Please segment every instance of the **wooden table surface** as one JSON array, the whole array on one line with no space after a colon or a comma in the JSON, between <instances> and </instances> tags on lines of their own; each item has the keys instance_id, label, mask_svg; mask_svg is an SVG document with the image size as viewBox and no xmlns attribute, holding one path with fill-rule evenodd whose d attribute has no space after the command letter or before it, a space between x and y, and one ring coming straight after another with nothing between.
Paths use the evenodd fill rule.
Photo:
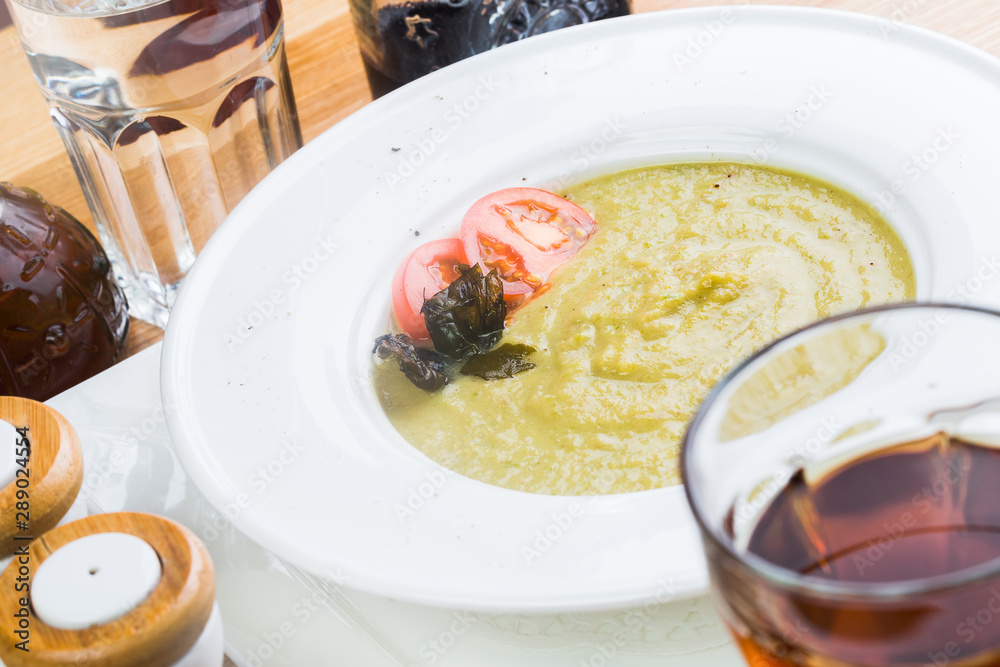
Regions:
<instances>
[{"instance_id":1,"label":"wooden table surface","mask_svg":"<svg viewBox=\"0 0 1000 667\"><path fill-rule=\"evenodd\" d=\"M346 0L285 0L287 53L305 141L309 141L371 100L352 28ZM92 227L92 221L64 149L50 121L12 27L0 30L0 86L4 99L0 109L0 179L33 188ZM795 5L863 12L928 28L952 36L1000 57L1000 4L994 0L769 0L634 0L635 12L716 5L761 4ZM162 336L160 329L134 321L127 351L130 355L158 341Z\"/></svg>"}]
</instances>

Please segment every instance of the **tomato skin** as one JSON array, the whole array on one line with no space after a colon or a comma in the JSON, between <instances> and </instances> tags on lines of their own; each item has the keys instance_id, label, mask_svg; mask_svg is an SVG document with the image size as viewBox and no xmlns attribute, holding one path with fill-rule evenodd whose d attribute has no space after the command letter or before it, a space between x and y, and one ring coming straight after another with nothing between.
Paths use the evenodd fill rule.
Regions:
<instances>
[{"instance_id":1,"label":"tomato skin","mask_svg":"<svg viewBox=\"0 0 1000 667\"><path fill-rule=\"evenodd\" d=\"M576 204L547 191L531 188L510 188L489 194L474 203L464 217L459 235L470 263L480 263L485 273L496 268L504 282L505 297L513 299L533 293L547 283L552 272L577 252L595 230L596 224L593 218Z\"/></svg>"},{"instance_id":2,"label":"tomato skin","mask_svg":"<svg viewBox=\"0 0 1000 667\"><path fill-rule=\"evenodd\" d=\"M430 339L422 314L420 312L425 300L443 289L459 276L457 264L468 264L461 240L448 238L431 241L420 246L399 266L393 279L392 294L392 310L397 322L404 333L416 340Z\"/></svg>"}]
</instances>

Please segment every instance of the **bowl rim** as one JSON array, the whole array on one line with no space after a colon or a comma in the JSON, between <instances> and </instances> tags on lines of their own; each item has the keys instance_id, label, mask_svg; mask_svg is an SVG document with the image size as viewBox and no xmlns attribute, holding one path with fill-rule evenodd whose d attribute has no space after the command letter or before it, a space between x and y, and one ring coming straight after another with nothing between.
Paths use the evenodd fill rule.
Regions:
<instances>
[{"instance_id":1,"label":"bowl rim","mask_svg":"<svg viewBox=\"0 0 1000 667\"><path fill-rule=\"evenodd\" d=\"M818 19L826 29L834 18L843 29L869 27L886 19L843 11L800 7L751 6L738 7L724 6L659 11L617 18L547 34L476 56L434 73L376 100L324 132L269 175L237 206L206 246L202 257L183 284L164 339L161 367L161 387L165 403L183 404L188 376L185 361L195 343L193 322L208 297L212 275L247 230L258 221L254 211L284 190L282 175L289 172L291 165L317 162L330 155L340 137L364 129L392 104L432 93L441 81L476 74L482 66L514 57L528 58L554 47L584 43L591 35L620 39L629 35L635 26L646 26L643 30L672 21L696 21L717 16L720 11L745 12L770 25L776 22L811 25ZM470 600L468 594L446 594L434 588L401 590L397 581L375 572L355 577L350 585L380 595L441 607L478 609L484 611L518 611L527 608L540 612L618 608L647 601L652 591L648 581L604 591L593 589L579 596L564 596L556 600L524 602L516 597L497 597L485 602ZM181 461L192 480L216 509L224 508L227 498L220 491L227 482L197 451L203 444L191 415L176 410L167 414L167 422ZM248 536L284 558L312 572L323 573L331 560L316 554L274 549L274 545L283 543L280 531L252 513L243 513L232 522ZM915 42L954 63L957 55L995 73L998 59L955 39L903 24L898 28L910 46ZM678 585L672 599L697 596L707 591L707 574L703 567L676 574ZM681 485L636 493L643 494L687 493Z\"/></svg>"}]
</instances>

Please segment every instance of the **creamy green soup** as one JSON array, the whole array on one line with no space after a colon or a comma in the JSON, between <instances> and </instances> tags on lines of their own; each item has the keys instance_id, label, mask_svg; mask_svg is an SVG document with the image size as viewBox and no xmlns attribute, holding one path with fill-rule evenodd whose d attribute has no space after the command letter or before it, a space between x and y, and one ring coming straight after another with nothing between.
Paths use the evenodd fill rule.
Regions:
<instances>
[{"instance_id":1,"label":"creamy green soup","mask_svg":"<svg viewBox=\"0 0 1000 667\"><path fill-rule=\"evenodd\" d=\"M552 288L512 314L502 341L530 344L535 368L509 379L489 381L463 376L433 395L413 387L391 361L376 364L376 387L387 416L402 436L435 461L470 478L512 489L547 494L596 494L638 491L679 483L678 455L683 430L707 391L734 364L777 337L820 318L855 309L914 298L914 269L902 241L873 208L843 190L801 174L742 164L700 163L649 167L616 173L574 187L563 194L593 215L599 227L583 249L554 275Z\"/></svg>"}]
</instances>

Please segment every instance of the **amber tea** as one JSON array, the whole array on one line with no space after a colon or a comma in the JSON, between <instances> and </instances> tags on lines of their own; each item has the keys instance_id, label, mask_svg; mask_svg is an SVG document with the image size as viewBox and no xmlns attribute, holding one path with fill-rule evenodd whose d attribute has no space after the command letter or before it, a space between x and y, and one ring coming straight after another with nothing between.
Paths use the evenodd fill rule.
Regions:
<instances>
[{"instance_id":1,"label":"amber tea","mask_svg":"<svg viewBox=\"0 0 1000 667\"><path fill-rule=\"evenodd\" d=\"M919 581L976 568L1000 557L1000 450L939 435L890 447L851 461L811 482L803 472L795 475L761 515L749 536L748 551L782 568L823 580L860 583ZM889 607L845 603L816 605L796 596L777 596L763 584L761 595L774 605L779 626L753 617L743 619L748 633L742 644L752 665L824 665L823 656L847 657L861 665L1000 665L1000 576L951 593L912 597ZM878 646L866 646L868 638L878 638ZM757 584L746 580L736 585L753 587Z\"/></svg>"},{"instance_id":2,"label":"amber tea","mask_svg":"<svg viewBox=\"0 0 1000 667\"><path fill-rule=\"evenodd\" d=\"M993 363L995 342L1000 336L1000 314L975 308L911 304L855 313L817 323L764 349L720 383L692 421L685 439L682 466L689 501L700 524L717 608L731 629L751 667L914 667L919 666L1000 667L1000 363ZM921 349L900 364L898 352L919 331L926 332Z\"/></svg>"}]
</instances>

